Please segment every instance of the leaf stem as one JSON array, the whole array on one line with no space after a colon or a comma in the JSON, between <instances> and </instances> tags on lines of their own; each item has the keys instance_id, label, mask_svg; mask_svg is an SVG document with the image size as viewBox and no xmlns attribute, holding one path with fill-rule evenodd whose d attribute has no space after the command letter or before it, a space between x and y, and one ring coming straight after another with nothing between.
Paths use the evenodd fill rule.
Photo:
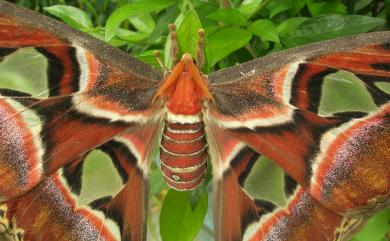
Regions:
<instances>
[{"instance_id":1,"label":"leaf stem","mask_svg":"<svg viewBox=\"0 0 390 241\"><path fill-rule=\"evenodd\" d=\"M263 1L257 6L256 10L251 13L248 17L248 19L251 19L253 17L267 5L270 1L271 0L265 0Z\"/></svg>"},{"instance_id":2,"label":"leaf stem","mask_svg":"<svg viewBox=\"0 0 390 241\"><path fill-rule=\"evenodd\" d=\"M251 55L253 59L256 58L257 58L256 52L255 52L250 44L246 44L245 47L245 48Z\"/></svg>"}]
</instances>

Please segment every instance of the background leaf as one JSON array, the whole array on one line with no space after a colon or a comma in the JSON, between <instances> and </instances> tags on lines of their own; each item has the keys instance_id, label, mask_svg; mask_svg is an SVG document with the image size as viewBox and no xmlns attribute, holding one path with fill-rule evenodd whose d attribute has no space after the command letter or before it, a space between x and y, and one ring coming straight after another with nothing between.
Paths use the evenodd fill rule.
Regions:
<instances>
[{"instance_id":1,"label":"background leaf","mask_svg":"<svg viewBox=\"0 0 390 241\"><path fill-rule=\"evenodd\" d=\"M150 12L159 11L166 8L175 2L173 0L146 0L142 2L137 2L129 3L119 8L111 14L107 20L106 27L106 32L105 37L106 41L111 40L115 36L116 32L119 27L121 23L130 17L138 15L142 13L146 13Z\"/></svg>"},{"instance_id":2,"label":"background leaf","mask_svg":"<svg viewBox=\"0 0 390 241\"><path fill-rule=\"evenodd\" d=\"M237 28L224 28L212 34L208 38L209 46L211 55L209 57L212 66L219 61L234 51L246 45L250 41L252 34L248 31L243 29Z\"/></svg>"},{"instance_id":3,"label":"background leaf","mask_svg":"<svg viewBox=\"0 0 390 241\"><path fill-rule=\"evenodd\" d=\"M190 204L190 192L179 192L171 189L166 196L164 203L161 210L160 221L161 226L160 229L161 235L164 241L178 241L176 240L185 241L189 241L193 240L202 225L205 216L207 211L207 206L208 202L206 192L201 196L197 206L193 211Z\"/></svg>"},{"instance_id":4,"label":"background leaf","mask_svg":"<svg viewBox=\"0 0 390 241\"><path fill-rule=\"evenodd\" d=\"M289 0L280 0L276 1L269 1L269 3L266 8L269 10L269 18L272 18L278 14L282 12L290 9L291 7L292 9L292 2Z\"/></svg>"},{"instance_id":5,"label":"background leaf","mask_svg":"<svg viewBox=\"0 0 390 241\"><path fill-rule=\"evenodd\" d=\"M266 0L243 0L238 9L242 14L248 17L252 15L257 12L262 5L268 1Z\"/></svg>"},{"instance_id":6,"label":"background leaf","mask_svg":"<svg viewBox=\"0 0 390 241\"><path fill-rule=\"evenodd\" d=\"M277 32L278 32L280 36L289 36L293 34L299 25L300 25L304 22L310 18L306 17L294 17L286 20L279 24L277 28Z\"/></svg>"},{"instance_id":7,"label":"background leaf","mask_svg":"<svg viewBox=\"0 0 390 241\"><path fill-rule=\"evenodd\" d=\"M384 237L386 236L390 229L390 209L385 209L377 214L371 219L367 222L366 228L356 235L355 236L353 240L356 241L385 241Z\"/></svg>"},{"instance_id":8,"label":"background leaf","mask_svg":"<svg viewBox=\"0 0 390 241\"><path fill-rule=\"evenodd\" d=\"M342 3L338 1L324 1L320 2L316 2L310 3L308 4L308 8L310 12L313 16L316 16L328 14L334 14L336 13L341 15L345 15L347 14L347 10L346 6Z\"/></svg>"},{"instance_id":9,"label":"background leaf","mask_svg":"<svg viewBox=\"0 0 390 241\"><path fill-rule=\"evenodd\" d=\"M324 15L310 19L304 22L297 27L290 39L290 43L295 46L313 42L321 41L338 37L351 35L365 32L373 29L384 24L384 20L365 16L357 15L352 15L344 16L332 14L333 15Z\"/></svg>"},{"instance_id":10,"label":"background leaf","mask_svg":"<svg viewBox=\"0 0 390 241\"><path fill-rule=\"evenodd\" d=\"M212 14L207 15L207 18L217 21L222 22L229 24L241 26L244 26L248 24L248 22L244 15L239 11L238 10L229 8L230 9L220 9L211 13Z\"/></svg>"},{"instance_id":11,"label":"background leaf","mask_svg":"<svg viewBox=\"0 0 390 241\"><path fill-rule=\"evenodd\" d=\"M198 31L198 30L202 29L202 26L197 14L191 5L187 11L184 16L182 21L177 27L177 33L178 43L182 54L185 53L189 53L193 56L195 56L197 48L197 43L199 38Z\"/></svg>"},{"instance_id":12,"label":"background leaf","mask_svg":"<svg viewBox=\"0 0 390 241\"><path fill-rule=\"evenodd\" d=\"M271 41L280 44L279 37L278 33L274 24L271 20L264 19L260 19L260 20L255 21L248 27L251 32L256 35L260 37L264 40L267 41Z\"/></svg>"},{"instance_id":13,"label":"background leaf","mask_svg":"<svg viewBox=\"0 0 390 241\"><path fill-rule=\"evenodd\" d=\"M361 10L366 7L374 1L372 0L360 0L356 1L356 2L354 6L354 9L353 9L355 13Z\"/></svg>"},{"instance_id":14,"label":"background leaf","mask_svg":"<svg viewBox=\"0 0 390 241\"><path fill-rule=\"evenodd\" d=\"M90 18L87 13L76 7L63 5L53 5L55 6L45 7L44 9L51 14L59 18L66 23L75 28L80 29L86 29L94 27Z\"/></svg>"},{"instance_id":15,"label":"background leaf","mask_svg":"<svg viewBox=\"0 0 390 241\"><path fill-rule=\"evenodd\" d=\"M142 13L135 16L132 16L128 18L128 20L137 31L133 31L122 28L118 28L117 32L117 36L124 40L130 41L131 42L135 42L143 40L151 34L155 27L155 23L152 17L147 13Z\"/></svg>"}]
</instances>

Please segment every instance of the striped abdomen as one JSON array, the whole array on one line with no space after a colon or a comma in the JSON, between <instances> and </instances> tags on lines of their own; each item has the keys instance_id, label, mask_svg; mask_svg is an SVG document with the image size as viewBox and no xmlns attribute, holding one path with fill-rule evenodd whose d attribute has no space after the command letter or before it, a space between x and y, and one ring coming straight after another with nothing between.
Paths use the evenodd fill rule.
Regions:
<instances>
[{"instance_id":1,"label":"striped abdomen","mask_svg":"<svg viewBox=\"0 0 390 241\"><path fill-rule=\"evenodd\" d=\"M203 182L207 169L207 146L204 127L202 122L187 124L174 123L167 121L165 127L162 138L160 153L161 167L165 180L170 187L177 190L190 190L196 188Z\"/></svg>"}]
</instances>

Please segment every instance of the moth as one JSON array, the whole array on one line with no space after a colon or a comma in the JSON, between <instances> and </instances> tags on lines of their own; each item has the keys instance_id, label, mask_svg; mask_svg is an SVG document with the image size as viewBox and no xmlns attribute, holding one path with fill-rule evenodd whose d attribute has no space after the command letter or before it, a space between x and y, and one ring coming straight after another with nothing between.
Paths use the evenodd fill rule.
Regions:
<instances>
[{"instance_id":1,"label":"moth","mask_svg":"<svg viewBox=\"0 0 390 241\"><path fill-rule=\"evenodd\" d=\"M36 96L20 91L0 89L0 231L11 240L146 240L146 214L148 183L148 167L154 156L155 146L159 146L162 172L168 185L179 190L192 190L203 181L209 155L213 170L215 240L226 241L248 240L299 241L346 240L364 223L368 216L389 205L390 185L390 108L389 99L390 57L390 32L382 32L366 34L314 44L277 53L213 73L208 76L204 75L191 57L186 53L171 71L165 74L96 39L74 30L54 20L0 0L0 61L5 61L20 51L29 51L46 59L47 69L45 91ZM78 200L83 187L83 167L86 155L93 149L99 149L107 154L120 176L121 189L113 195L98 198L86 204L80 204ZM285 192L288 202L283 206L278 206L268 200L260 199L246 189L247 180L259 186L264 184L255 180L252 172L262 154L270 158L285 171ZM339 72L353 77L359 90L367 94L374 107L367 109L354 106L341 112L329 110L323 113L324 97L331 85L335 85L344 96L353 82L345 79L334 80L327 78Z\"/></svg>"}]
</instances>

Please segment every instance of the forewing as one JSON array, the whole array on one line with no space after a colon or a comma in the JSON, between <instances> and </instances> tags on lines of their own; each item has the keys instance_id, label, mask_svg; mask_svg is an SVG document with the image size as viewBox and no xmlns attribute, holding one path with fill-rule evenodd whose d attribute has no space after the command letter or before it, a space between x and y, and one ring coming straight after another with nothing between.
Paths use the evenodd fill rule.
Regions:
<instances>
[{"instance_id":1,"label":"forewing","mask_svg":"<svg viewBox=\"0 0 390 241\"><path fill-rule=\"evenodd\" d=\"M257 152L269 157L285 170L303 189L298 192L285 210L289 214L293 206L306 196L305 201L310 207L319 205L322 214L337 217L336 212L354 220L374 212L388 205L390 189L390 158L388 150L390 146L389 119L389 52L388 43L390 39L390 33L373 33L315 44L282 52L214 73L209 76L210 87L216 104L209 104L205 116L225 132L230 132L232 137L244 143ZM258 226L259 231L267 226L263 223ZM324 220L316 220L312 225L319 224ZM336 98L329 98L334 91ZM302 218L295 222L305 223Z\"/></svg>"},{"instance_id":2,"label":"forewing","mask_svg":"<svg viewBox=\"0 0 390 241\"><path fill-rule=\"evenodd\" d=\"M5 83L17 82L22 72L33 72L34 59L43 66L44 74L39 76L32 75L18 91L1 89L0 107L1 159L0 196L3 201L23 194L66 163L76 159L90 150L103 144L131 127L159 122L149 120L159 118L158 106L152 106L151 101L161 74L155 70L130 57L126 54L82 33L76 31L52 19L18 7L5 1L0 1L0 62L10 74L2 76L1 87L9 87Z\"/></svg>"},{"instance_id":3,"label":"forewing","mask_svg":"<svg viewBox=\"0 0 390 241\"><path fill-rule=\"evenodd\" d=\"M54 20L21 8L4 1L0 1L0 70L8 74L1 75L0 124L0 200L7 208L7 219L0 219L0 232L5 230L8 235L20 235L16 228L25 234L25 240L91 240L145 240L145 222L148 164L154 153L153 146L158 139L161 132L161 109L158 104L152 105L152 99L162 74L148 66L130 57L126 54L82 33L76 31ZM108 155L119 176L118 188L107 195L95 195L86 203L82 193L86 189L83 180L87 178L83 173L85 156L97 147ZM94 176L104 173L104 169L94 169ZM39 75L31 74L33 69L42 67ZM22 76L26 80L20 85L13 86ZM16 87L16 91L7 88Z\"/></svg>"}]
</instances>

